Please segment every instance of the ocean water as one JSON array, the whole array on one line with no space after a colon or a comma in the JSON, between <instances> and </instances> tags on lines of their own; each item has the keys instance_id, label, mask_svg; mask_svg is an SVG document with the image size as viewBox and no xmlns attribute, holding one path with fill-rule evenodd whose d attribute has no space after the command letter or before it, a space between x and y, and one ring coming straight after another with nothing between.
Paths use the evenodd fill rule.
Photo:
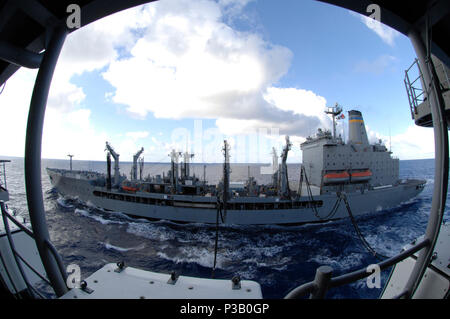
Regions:
<instances>
[{"instance_id":1,"label":"ocean water","mask_svg":"<svg viewBox=\"0 0 450 319\"><path fill-rule=\"evenodd\" d=\"M77 200L62 197L52 187L45 171L45 167L68 168L68 160L50 160L42 159L42 186L48 227L52 241L61 255L66 266L75 263L80 266L82 278L86 278L107 263L124 261L126 265L152 271L168 273L172 271L188 276L211 277L214 253L215 225L179 224L167 221L154 221L132 218L120 212L107 212ZM260 282L264 298L282 298L296 286L313 280L316 268L322 265L330 265L335 276L362 268L377 261L363 246L348 218L340 221L296 226L221 226L220 230L215 278L230 279L238 273L242 279ZM392 256L400 252L402 247L424 233L430 211L434 179L434 160L422 160L400 161L400 178L421 178L428 182L420 195L397 207L357 218L359 228L371 246L382 255ZM13 161L7 164L7 184L10 194L9 206L24 218L28 218L23 170L23 158L9 158ZM331 289L326 298L377 298L383 289L368 288L364 279L349 285ZM244 181L248 175L248 165L251 173L260 183L269 183L270 175L260 175L261 164L232 164L231 181ZM73 160L73 168L106 172L106 162L81 161ZM206 164L206 180L215 184L221 177L222 164ZM163 163L154 164L146 163L144 174L161 174L169 168L169 164ZM290 182L295 184L299 176L299 165L288 164ZM203 164L192 164L192 172L203 179ZM381 272L381 282L383 288L391 269ZM39 285L39 289L49 296L53 297L51 288ZM129 174L131 163L122 163L121 172ZM450 220L447 212L444 220Z\"/></svg>"}]
</instances>

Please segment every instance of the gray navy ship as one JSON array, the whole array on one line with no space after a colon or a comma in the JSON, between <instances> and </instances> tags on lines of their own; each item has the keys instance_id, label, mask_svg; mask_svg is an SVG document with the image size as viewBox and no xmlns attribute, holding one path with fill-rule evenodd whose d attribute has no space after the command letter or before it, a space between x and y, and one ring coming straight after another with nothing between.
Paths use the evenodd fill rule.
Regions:
<instances>
[{"instance_id":1,"label":"gray navy ship","mask_svg":"<svg viewBox=\"0 0 450 319\"><path fill-rule=\"evenodd\" d=\"M223 150L224 155L223 176L219 184L213 185L190 174L190 160L193 154L171 151L171 168L166 174L142 178L143 160L139 160L143 148L134 156L130 180L120 173L119 156L106 141L107 159L107 173L46 168L52 184L62 195L77 198L106 210L119 211L129 215L153 219L163 219L178 222L212 223L251 225L278 224L298 224L328 221L370 213L397 206L418 195L424 188L425 180L399 180L399 162L381 141L374 144L369 143L362 114L356 110L348 111L349 137L347 143L340 136L336 136L336 118L344 118L341 107L337 105L324 111L333 118L333 131L319 129L315 135L309 137L300 145L303 155L303 162L300 166L300 179L297 188L292 190L288 179L286 161L292 145L287 136L279 164L275 149L272 166L274 170L270 184L260 186L251 175L243 187L235 188L230 182L229 145L225 139ZM111 173L111 157L114 157L114 177ZM179 163L181 155L184 161Z\"/></svg>"}]
</instances>

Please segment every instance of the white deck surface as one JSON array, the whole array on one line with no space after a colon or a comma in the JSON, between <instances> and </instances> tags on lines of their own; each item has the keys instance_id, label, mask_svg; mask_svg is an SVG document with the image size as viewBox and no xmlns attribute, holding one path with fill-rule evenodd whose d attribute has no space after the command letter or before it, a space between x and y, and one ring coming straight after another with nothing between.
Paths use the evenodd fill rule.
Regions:
<instances>
[{"instance_id":1,"label":"white deck surface","mask_svg":"<svg viewBox=\"0 0 450 319\"><path fill-rule=\"evenodd\" d=\"M90 294L78 288L72 289L60 299L72 299L76 298L83 299L200 299L262 299L261 287L257 282L244 280L241 281L241 289L232 289L232 280L194 278L196 277L179 276L175 284L169 284L170 274L164 274L146 271L130 267L125 267L121 273L113 271L117 268L117 264L108 264L99 270L86 279L88 287L94 291Z\"/></svg>"}]
</instances>

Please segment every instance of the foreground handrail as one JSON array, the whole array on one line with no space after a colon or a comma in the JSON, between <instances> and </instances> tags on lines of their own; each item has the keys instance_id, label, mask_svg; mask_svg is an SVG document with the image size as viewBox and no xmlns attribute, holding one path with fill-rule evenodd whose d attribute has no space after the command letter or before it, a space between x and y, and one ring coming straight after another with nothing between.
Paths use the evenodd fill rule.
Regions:
<instances>
[{"instance_id":1,"label":"foreground handrail","mask_svg":"<svg viewBox=\"0 0 450 319\"><path fill-rule=\"evenodd\" d=\"M423 68L424 84L427 91L427 97L429 101L433 124L435 152L435 173L431 209L426 230L423 238L430 240L430 245L420 253L405 287L406 292L401 298L411 298L417 289L430 261L432 257L434 247L437 241L445 210L448 187L449 148L448 143L448 130L445 112L445 103L437 74L431 59L430 45L428 36L430 28L427 13L425 26L421 30L411 29L408 35L415 50L420 64ZM420 32L427 34L425 40L421 37Z\"/></svg>"},{"instance_id":2,"label":"foreground handrail","mask_svg":"<svg viewBox=\"0 0 450 319\"><path fill-rule=\"evenodd\" d=\"M28 292L30 296L34 296L35 291L30 283L18 258L18 254L16 252L14 241L13 242L12 236L9 225L8 220L5 214L2 214L2 218L5 230L11 251L17 267ZM2 212L5 210L4 203L1 203L1 206Z\"/></svg>"},{"instance_id":3,"label":"foreground handrail","mask_svg":"<svg viewBox=\"0 0 450 319\"><path fill-rule=\"evenodd\" d=\"M50 238L47 226L42 192L41 171L41 156L42 136L45 112L49 90L55 67L62 47L68 31L65 25L62 24L54 28L47 46L36 78L29 109L27 126L24 164L25 174L25 184L29 214L37 248L48 277L57 296L59 297L65 294L68 290L63 276L61 275L59 266L47 244L44 242Z\"/></svg>"},{"instance_id":4,"label":"foreground handrail","mask_svg":"<svg viewBox=\"0 0 450 319\"><path fill-rule=\"evenodd\" d=\"M62 277L63 277L64 281L66 281L68 276L65 268L62 259L61 255L57 252L56 248L51 241L47 240L43 241L55 259L60 272Z\"/></svg>"},{"instance_id":5,"label":"foreground handrail","mask_svg":"<svg viewBox=\"0 0 450 319\"><path fill-rule=\"evenodd\" d=\"M9 227L8 219L12 221L17 227L33 239L36 238L31 230L21 223L13 216L9 213L4 202L0 201L1 212L3 220L5 227L5 231L7 235L10 246L20 272L26 285L28 290L31 290L35 293L42 298L46 298L31 285L26 277L20 264L17 258L18 258L32 271L42 280L46 283L51 286L51 282L31 265L27 262L25 258L21 256L15 248L13 243L12 234ZM49 241L45 239L45 244L55 259L62 276L66 280L67 276L61 256L58 253L54 245ZM18 290L14 287L16 291Z\"/></svg>"},{"instance_id":6,"label":"foreground handrail","mask_svg":"<svg viewBox=\"0 0 450 319\"><path fill-rule=\"evenodd\" d=\"M430 240L426 239L417 244L410 248L402 252L397 255L384 260L377 264L380 270L384 270L413 255L413 254L430 245ZM361 269L356 271L345 274L331 279L330 287L336 287L347 284L367 277L372 274L368 272L367 269Z\"/></svg>"},{"instance_id":7,"label":"foreground handrail","mask_svg":"<svg viewBox=\"0 0 450 319\"><path fill-rule=\"evenodd\" d=\"M34 239L34 235L32 231L27 227L17 220L14 216L10 214L6 208L5 203L2 201L0 201L1 211L2 215L3 214L16 225L19 229L23 231L29 236Z\"/></svg>"},{"instance_id":8,"label":"foreground handrail","mask_svg":"<svg viewBox=\"0 0 450 319\"><path fill-rule=\"evenodd\" d=\"M285 299L295 299L300 297L308 293L312 293L313 291L317 289L317 287L313 281L312 281L299 286L287 294L284 298Z\"/></svg>"},{"instance_id":9,"label":"foreground handrail","mask_svg":"<svg viewBox=\"0 0 450 319\"><path fill-rule=\"evenodd\" d=\"M285 299L293 299L300 298L310 292L310 298L313 298L320 291L320 295L323 297L328 289L351 283L361 279L369 277L372 273L367 271L367 268L363 268L337 277L331 278L331 269L329 266L326 270L323 265L317 269L315 280L304 284L294 289L285 296ZM387 259L377 264L381 271L388 268L413 255L413 254L430 245L430 240L426 239L394 256ZM323 280L324 274L330 276L327 280Z\"/></svg>"}]
</instances>

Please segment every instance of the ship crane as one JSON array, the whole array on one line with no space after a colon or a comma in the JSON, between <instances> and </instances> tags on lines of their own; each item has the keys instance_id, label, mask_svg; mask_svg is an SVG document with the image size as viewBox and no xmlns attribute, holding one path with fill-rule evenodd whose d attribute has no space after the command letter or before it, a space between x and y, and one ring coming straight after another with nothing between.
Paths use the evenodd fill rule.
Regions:
<instances>
[{"instance_id":1,"label":"ship crane","mask_svg":"<svg viewBox=\"0 0 450 319\"><path fill-rule=\"evenodd\" d=\"M140 175L139 180L141 180L142 182L143 178L142 176L143 176L144 161L144 157L140 157L142 158L139 161L139 177Z\"/></svg>"},{"instance_id":2,"label":"ship crane","mask_svg":"<svg viewBox=\"0 0 450 319\"><path fill-rule=\"evenodd\" d=\"M179 157L180 157L182 153L180 152L176 152L175 150L171 150L173 151L168 155L171 157L171 179L172 191L173 193L177 193L178 189L178 169Z\"/></svg>"},{"instance_id":3,"label":"ship crane","mask_svg":"<svg viewBox=\"0 0 450 319\"><path fill-rule=\"evenodd\" d=\"M184 166L183 175L183 179L188 179L190 175L190 161L194 156L194 154L187 151L183 154L184 158Z\"/></svg>"},{"instance_id":4,"label":"ship crane","mask_svg":"<svg viewBox=\"0 0 450 319\"><path fill-rule=\"evenodd\" d=\"M106 150L111 154L114 159L115 164L114 165L114 183L115 185L119 185L120 181L119 162L119 154L115 152L108 142L106 142Z\"/></svg>"},{"instance_id":5,"label":"ship crane","mask_svg":"<svg viewBox=\"0 0 450 319\"><path fill-rule=\"evenodd\" d=\"M278 156L275 147L272 147L272 184L275 189L278 189L278 177L279 173L278 170L279 166L278 161Z\"/></svg>"},{"instance_id":6,"label":"ship crane","mask_svg":"<svg viewBox=\"0 0 450 319\"><path fill-rule=\"evenodd\" d=\"M280 166L279 175L280 182L279 195L287 198L290 196L290 192L288 178L287 166L286 161L287 161L288 153L291 148L292 144L289 139L289 136L286 136L286 145L283 150L281 157L282 162Z\"/></svg>"},{"instance_id":7,"label":"ship crane","mask_svg":"<svg viewBox=\"0 0 450 319\"><path fill-rule=\"evenodd\" d=\"M131 179L133 180L137 180L137 163L140 156L143 152L144 150L143 146L134 156L133 154L133 164L131 174ZM141 170L142 172L142 167Z\"/></svg>"}]
</instances>

